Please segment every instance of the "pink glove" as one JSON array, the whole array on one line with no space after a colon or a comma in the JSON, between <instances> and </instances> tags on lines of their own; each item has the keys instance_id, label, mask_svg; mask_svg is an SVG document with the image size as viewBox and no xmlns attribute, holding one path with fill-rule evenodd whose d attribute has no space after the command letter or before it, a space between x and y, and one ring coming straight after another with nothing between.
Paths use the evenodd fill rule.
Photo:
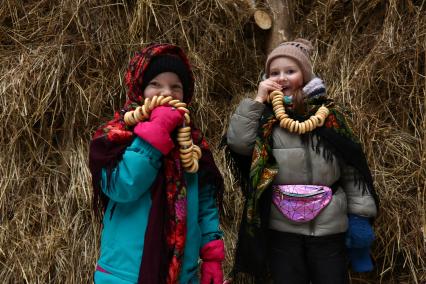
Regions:
<instances>
[{"instance_id":1,"label":"pink glove","mask_svg":"<svg viewBox=\"0 0 426 284\"><path fill-rule=\"evenodd\" d=\"M223 240L214 240L204 245L200 252L200 256L203 261L201 268L201 284L222 284L223 280L222 262L225 258L224 245Z\"/></svg>"},{"instance_id":2,"label":"pink glove","mask_svg":"<svg viewBox=\"0 0 426 284\"><path fill-rule=\"evenodd\" d=\"M134 133L160 151L163 155L167 155L173 148L174 144L169 134L179 125L183 123L184 111L180 110L170 107L163 106L159 106L154 109L151 114L150 118L148 122L139 122L134 129Z\"/></svg>"}]
</instances>

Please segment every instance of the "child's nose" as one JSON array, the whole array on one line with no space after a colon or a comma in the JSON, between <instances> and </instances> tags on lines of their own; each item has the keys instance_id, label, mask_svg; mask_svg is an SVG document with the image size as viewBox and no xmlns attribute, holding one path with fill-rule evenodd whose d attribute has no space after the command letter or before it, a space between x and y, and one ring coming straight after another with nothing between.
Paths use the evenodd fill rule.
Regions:
<instances>
[{"instance_id":1,"label":"child's nose","mask_svg":"<svg viewBox=\"0 0 426 284\"><path fill-rule=\"evenodd\" d=\"M284 73L280 73L279 78L278 78L280 82L284 82L287 81L287 77Z\"/></svg>"},{"instance_id":2,"label":"child's nose","mask_svg":"<svg viewBox=\"0 0 426 284\"><path fill-rule=\"evenodd\" d=\"M162 96L171 96L172 94L172 92L170 88L164 88L161 93Z\"/></svg>"}]
</instances>

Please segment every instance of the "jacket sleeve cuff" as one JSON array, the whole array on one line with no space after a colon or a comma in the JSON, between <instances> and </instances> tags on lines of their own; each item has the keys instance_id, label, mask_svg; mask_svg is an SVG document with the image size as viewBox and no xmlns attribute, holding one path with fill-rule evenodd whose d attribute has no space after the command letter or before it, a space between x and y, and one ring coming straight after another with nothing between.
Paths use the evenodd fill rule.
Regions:
<instances>
[{"instance_id":1,"label":"jacket sleeve cuff","mask_svg":"<svg viewBox=\"0 0 426 284\"><path fill-rule=\"evenodd\" d=\"M127 151L132 151L142 155L146 156L152 160L160 160L162 156L162 154L159 150L154 147L149 143L137 136L136 137L131 144L127 149Z\"/></svg>"},{"instance_id":2,"label":"jacket sleeve cuff","mask_svg":"<svg viewBox=\"0 0 426 284\"><path fill-rule=\"evenodd\" d=\"M354 214L365 217L375 217L377 214L377 210L375 202L372 196L370 195L363 195L361 196L352 196L348 197L348 213L350 214Z\"/></svg>"}]
</instances>

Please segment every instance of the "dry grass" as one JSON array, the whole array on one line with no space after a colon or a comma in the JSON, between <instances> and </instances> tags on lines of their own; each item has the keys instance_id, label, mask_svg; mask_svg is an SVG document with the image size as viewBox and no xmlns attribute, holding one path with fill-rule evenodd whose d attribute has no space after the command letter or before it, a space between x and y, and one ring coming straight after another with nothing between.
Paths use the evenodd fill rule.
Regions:
<instances>
[{"instance_id":1,"label":"dry grass","mask_svg":"<svg viewBox=\"0 0 426 284\"><path fill-rule=\"evenodd\" d=\"M252 26L250 14L244 1L209 0L195 1L118 1L83 0L41 1L4 0L0 6L0 169L0 278L6 283L89 283L98 253L99 225L91 211L90 176L87 167L87 149L90 136L96 126L110 116L124 101L123 73L132 52L152 41L170 42L181 45L188 53L196 74L196 95L192 110L196 120L211 142L227 184L223 225L226 234L227 254L226 269L231 262L242 200L223 155L217 148L230 114L245 93L255 89L264 60L261 49L264 34ZM425 150L426 62L426 1L402 0L340 1L328 0L318 1L298 0L295 35L308 37L316 41L315 68L328 84L329 94L348 109L355 130L363 141L376 182L382 205L381 213L376 225L378 240L374 249L377 271L366 275L352 275L353 283L421 283L426 281Z\"/></svg>"}]
</instances>

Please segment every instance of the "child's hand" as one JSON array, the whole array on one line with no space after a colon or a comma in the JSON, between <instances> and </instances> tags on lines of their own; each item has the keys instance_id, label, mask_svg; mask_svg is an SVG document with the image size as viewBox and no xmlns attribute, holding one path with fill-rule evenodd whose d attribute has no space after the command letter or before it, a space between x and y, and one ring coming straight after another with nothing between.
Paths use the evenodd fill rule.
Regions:
<instances>
[{"instance_id":1,"label":"child's hand","mask_svg":"<svg viewBox=\"0 0 426 284\"><path fill-rule=\"evenodd\" d=\"M350 259L352 270L356 272L367 272L373 270L373 264L370 255L370 248L375 238L374 233L369 221L369 218L360 216L353 214L349 214L348 219L348 230L346 234L346 245L348 249L348 254Z\"/></svg>"},{"instance_id":2,"label":"child's hand","mask_svg":"<svg viewBox=\"0 0 426 284\"><path fill-rule=\"evenodd\" d=\"M165 155L167 155L174 146L174 144L169 134L179 125L183 123L184 117L184 111L165 106L159 106L154 109L151 114L149 121L145 122L139 122L134 129L134 133L149 143Z\"/></svg>"},{"instance_id":3,"label":"child's hand","mask_svg":"<svg viewBox=\"0 0 426 284\"><path fill-rule=\"evenodd\" d=\"M266 79L266 80L260 82L258 89L258 92L255 99L257 102L264 103L267 99L268 94L273 91L277 90L281 90L282 86L276 82L270 79Z\"/></svg>"},{"instance_id":4,"label":"child's hand","mask_svg":"<svg viewBox=\"0 0 426 284\"><path fill-rule=\"evenodd\" d=\"M222 263L225 257L224 244L223 240L214 240L209 242L202 247L200 251L200 256L203 261L201 265L201 275L200 284L223 284L223 276Z\"/></svg>"},{"instance_id":5,"label":"child's hand","mask_svg":"<svg viewBox=\"0 0 426 284\"><path fill-rule=\"evenodd\" d=\"M185 112L176 108L168 106L157 106L152 112L149 121L156 124L157 126L162 128L169 133L171 133L177 126L182 124L184 120L184 116Z\"/></svg>"}]
</instances>

